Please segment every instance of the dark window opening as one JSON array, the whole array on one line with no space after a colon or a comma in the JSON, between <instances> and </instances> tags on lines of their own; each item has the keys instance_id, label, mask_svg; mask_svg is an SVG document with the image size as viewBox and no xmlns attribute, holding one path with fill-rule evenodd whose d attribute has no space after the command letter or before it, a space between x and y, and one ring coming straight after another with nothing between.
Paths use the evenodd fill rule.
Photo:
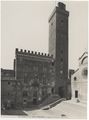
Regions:
<instances>
[{"instance_id":1,"label":"dark window opening","mask_svg":"<svg viewBox=\"0 0 89 120\"><path fill-rule=\"evenodd\" d=\"M74 78L75 82L77 79L75 76Z\"/></svg>"},{"instance_id":2,"label":"dark window opening","mask_svg":"<svg viewBox=\"0 0 89 120\"><path fill-rule=\"evenodd\" d=\"M63 87L59 87L58 90L60 97L63 98L64 96L64 88Z\"/></svg>"},{"instance_id":3,"label":"dark window opening","mask_svg":"<svg viewBox=\"0 0 89 120\"><path fill-rule=\"evenodd\" d=\"M26 100L23 101L26 102Z\"/></svg>"},{"instance_id":4,"label":"dark window opening","mask_svg":"<svg viewBox=\"0 0 89 120\"><path fill-rule=\"evenodd\" d=\"M87 76L88 72L87 70L84 70L83 73L84 76Z\"/></svg>"},{"instance_id":5,"label":"dark window opening","mask_svg":"<svg viewBox=\"0 0 89 120\"><path fill-rule=\"evenodd\" d=\"M10 85L10 82L8 82L8 85Z\"/></svg>"},{"instance_id":6,"label":"dark window opening","mask_svg":"<svg viewBox=\"0 0 89 120\"><path fill-rule=\"evenodd\" d=\"M53 95L54 92L54 88L53 87L51 91Z\"/></svg>"},{"instance_id":7,"label":"dark window opening","mask_svg":"<svg viewBox=\"0 0 89 120\"><path fill-rule=\"evenodd\" d=\"M33 98L33 104L37 104L37 99L35 98Z\"/></svg>"},{"instance_id":8,"label":"dark window opening","mask_svg":"<svg viewBox=\"0 0 89 120\"><path fill-rule=\"evenodd\" d=\"M54 66L54 62L52 62L52 66Z\"/></svg>"},{"instance_id":9,"label":"dark window opening","mask_svg":"<svg viewBox=\"0 0 89 120\"><path fill-rule=\"evenodd\" d=\"M79 91L75 90L75 98L78 98L78 92Z\"/></svg>"},{"instance_id":10,"label":"dark window opening","mask_svg":"<svg viewBox=\"0 0 89 120\"><path fill-rule=\"evenodd\" d=\"M11 93L8 93L8 97L10 94Z\"/></svg>"}]
</instances>

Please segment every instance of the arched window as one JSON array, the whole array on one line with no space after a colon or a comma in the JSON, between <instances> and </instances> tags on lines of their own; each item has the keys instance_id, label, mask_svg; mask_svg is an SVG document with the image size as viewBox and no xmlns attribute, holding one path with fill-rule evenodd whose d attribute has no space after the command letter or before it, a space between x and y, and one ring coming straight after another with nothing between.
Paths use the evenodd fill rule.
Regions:
<instances>
[{"instance_id":1,"label":"arched window","mask_svg":"<svg viewBox=\"0 0 89 120\"><path fill-rule=\"evenodd\" d=\"M87 56L83 58L81 62L82 65L87 57L88 59L88 56Z\"/></svg>"}]
</instances>

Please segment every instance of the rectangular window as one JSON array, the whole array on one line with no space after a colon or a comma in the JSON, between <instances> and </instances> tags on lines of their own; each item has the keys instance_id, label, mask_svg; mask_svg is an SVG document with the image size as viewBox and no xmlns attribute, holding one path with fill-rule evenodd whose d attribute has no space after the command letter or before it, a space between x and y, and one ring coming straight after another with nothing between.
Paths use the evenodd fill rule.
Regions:
<instances>
[{"instance_id":1,"label":"rectangular window","mask_svg":"<svg viewBox=\"0 0 89 120\"><path fill-rule=\"evenodd\" d=\"M8 85L10 85L10 82L8 82Z\"/></svg>"},{"instance_id":2,"label":"rectangular window","mask_svg":"<svg viewBox=\"0 0 89 120\"><path fill-rule=\"evenodd\" d=\"M26 102L26 100L23 101Z\"/></svg>"}]
</instances>

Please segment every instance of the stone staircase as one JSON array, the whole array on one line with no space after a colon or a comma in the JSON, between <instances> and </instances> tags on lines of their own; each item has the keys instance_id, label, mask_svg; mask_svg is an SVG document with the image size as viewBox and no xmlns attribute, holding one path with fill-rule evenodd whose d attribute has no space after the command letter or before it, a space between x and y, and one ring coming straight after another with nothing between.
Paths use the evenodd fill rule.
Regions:
<instances>
[{"instance_id":1,"label":"stone staircase","mask_svg":"<svg viewBox=\"0 0 89 120\"><path fill-rule=\"evenodd\" d=\"M58 105L58 103L61 99L61 97L57 95L52 95L50 96L46 99L39 105L39 109L44 108L45 106L52 105L49 107L55 106L57 103ZM53 103L54 103L54 104L53 105Z\"/></svg>"}]
</instances>

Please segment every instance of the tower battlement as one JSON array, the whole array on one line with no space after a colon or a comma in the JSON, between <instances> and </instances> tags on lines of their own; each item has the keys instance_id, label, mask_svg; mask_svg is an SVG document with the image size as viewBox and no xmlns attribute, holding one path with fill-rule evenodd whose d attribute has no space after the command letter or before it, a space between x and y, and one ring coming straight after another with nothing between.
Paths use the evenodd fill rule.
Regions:
<instances>
[{"instance_id":1,"label":"tower battlement","mask_svg":"<svg viewBox=\"0 0 89 120\"><path fill-rule=\"evenodd\" d=\"M18 54L22 55L35 56L48 57L53 58L53 55L51 54L44 53L33 51L20 49L16 48L15 53L16 51L16 56Z\"/></svg>"},{"instance_id":2,"label":"tower battlement","mask_svg":"<svg viewBox=\"0 0 89 120\"><path fill-rule=\"evenodd\" d=\"M58 7L65 10L66 8L65 4L61 3L63 2L58 2Z\"/></svg>"},{"instance_id":3,"label":"tower battlement","mask_svg":"<svg viewBox=\"0 0 89 120\"><path fill-rule=\"evenodd\" d=\"M50 22L53 17L54 15L55 17L55 14L58 14L56 13L61 14L67 17L69 16L69 13L66 9L66 5L64 3L60 2L59 2L57 6L55 7L48 20Z\"/></svg>"}]
</instances>

